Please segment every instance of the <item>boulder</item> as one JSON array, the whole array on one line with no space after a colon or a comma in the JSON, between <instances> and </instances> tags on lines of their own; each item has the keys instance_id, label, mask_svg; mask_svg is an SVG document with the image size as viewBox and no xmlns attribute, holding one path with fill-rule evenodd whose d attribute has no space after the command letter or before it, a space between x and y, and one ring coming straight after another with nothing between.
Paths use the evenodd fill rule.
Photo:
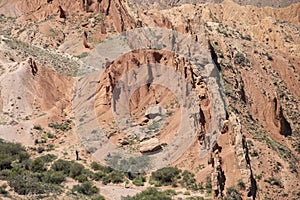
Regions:
<instances>
[{"instance_id":1,"label":"boulder","mask_svg":"<svg viewBox=\"0 0 300 200\"><path fill-rule=\"evenodd\" d=\"M162 149L162 147L158 139L156 138L151 138L151 139L144 141L140 143L140 152L143 153L147 153L156 151Z\"/></svg>"},{"instance_id":2,"label":"boulder","mask_svg":"<svg viewBox=\"0 0 300 200\"><path fill-rule=\"evenodd\" d=\"M162 107L160 105L156 105L154 106L150 106L152 107L148 108L145 114L145 116L149 119L153 119L158 116L161 116L162 114Z\"/></svg>"}]
</instances>

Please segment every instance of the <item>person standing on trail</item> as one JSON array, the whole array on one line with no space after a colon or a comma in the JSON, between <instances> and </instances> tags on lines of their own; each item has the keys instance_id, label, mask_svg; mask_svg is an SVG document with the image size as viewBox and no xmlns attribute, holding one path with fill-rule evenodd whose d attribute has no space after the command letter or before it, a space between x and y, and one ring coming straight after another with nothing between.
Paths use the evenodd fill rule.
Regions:
<instances>
[{"instance_id":1,"label":"person standing on trail","mask_svg":"<svg viewBox=\"0 0 300 200\"><path fill-rule=\"evenodd\" d=\"M75 151L76 155L76 160L79 160L79 154L78 150Z\"/></svg>"}]
</instances>

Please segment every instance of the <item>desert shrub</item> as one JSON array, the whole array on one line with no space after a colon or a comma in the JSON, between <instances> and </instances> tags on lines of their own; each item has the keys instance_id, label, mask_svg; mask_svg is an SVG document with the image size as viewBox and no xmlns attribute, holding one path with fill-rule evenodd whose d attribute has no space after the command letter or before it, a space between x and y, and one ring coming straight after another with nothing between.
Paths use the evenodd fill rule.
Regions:
<instances>
[{"instance_id":1,"label":"desert shrub","mask_svg":"<svg viewBox=\"0 0 300 200\"><path fill-rule=\"evenodd\" d=\"M99 192L99 189L95 186L93 186L91 182L85 182L79 185L75 185L72 189L73 192L77 192L85 195L91 195L95 194Z\"/></svg>"},{"instance_id":2,"label":"desert shrub","mask_svg":"<svg viewBox=\"0 0 300 200\"><path fill-rule=\"evenodd\" d=\"M69 176L73 178L75 178L77 176L81 175L84 169L84 166L81 164L73 162L74 163L71 163L70 167L70 171Z\"/></svg>"},{"instance_id":3,"label":"desert shrub","mask_svg":"<svg viewBox=\"0 0 300 200\"><path fill-rule=\"evenodd\" d=\"M283 186L280 180L274 177L270 177L270 178L263 180L266 182L272 185L279 186L279 187L283 187Z\"/></svg>"},{"instance_id":4,"label":"desert shrub","mask_svg":"<svg viewBox=\"0 0 300 200\"><path fill-rule=\"evenodd\" d=\"M94 172L90 171L92 170L86 169L85 168L81 171L83 172L81 173L92 179L94 178Z\"/></svg>"},{"instance_id":5,"label":"desert shrub","mask_svg":"<svg viewBox=\"0 0 300 200\"><path fill-rule=\"evenodd\" d=\"M119 183L123 182L124 178L124 174L122 172L114 170L115 171L113 171L109 174L107 176L110 182L115 183Z\"/></svg>"},{"instance_id":6,"label":"desert shrub","mask_svg":"<svg viewBox=\"0 0 300 200\"><path fill-rule=\"evenodd\" d=\"M195 176L194 174L186 170L182 173L182 177L183 177L181 181L180 182L181 186L186 188L188 189L197 190L198 188L196 181Z\"/></svg>"},{"instance_id":7,"label":"desert shrub","mask_svg":"<svg viewBox=\"0 0 300 200\"><path fill-rule=\"evenodd\" d=\"M7 186L8 185L4 184L0 186L0 194L1 194L5 195L9 193L6 191Z\"/></svg>"},{"instance_id":8,"label":"desert shrub","mask_svg":"<svg viewBox=\"0 0 300 200\"><path fill-rule=\"evenodd\" d=\"M10 179L8 182L10 186L11 187L12 187L14 191L20 195L37 194L43 194L52 192L56 193L61 192L61 190L59 186L42 182L38 177L33 174L20 174Z\"/></svg>"},{"instance_id":9,"label":"desert shrub","mask_svg":"<svg viewBox=\"0 0 300 200\"><path fill-rule=\"evenodd\" d=\"M226 193L226 197L225 195L224 200L242 200L242 198L240 194L236 189L236 188L232 186L232 187L227 188Z\"/></svg>"},{"instance_id":10,"label":"desert shrub","mask_svg":"<svg viewBox=\"0 0 300 200\"><path fill-rule=\"evenodd\" d=\"M246 188L246 186L244 182L240 179L238 181L237 187L238 185L239 190L245 190Z\"/></svg>"},{"instance_id":11,"label":"desert shrub","mask_svg":"<svg viewBox=\"0 0 300 200\"><path fill-rule=\"evenodd\" d=\"M43 173L43 177L42 178L43 182L55 184L61 184L64 180L65 182L66 175L61 171L56 171L50 170L48 171Z\"/></svg>"},{"instance_id":12,"label":"desert shrub","mask_svg":"<svg viewBox=\"0 0 300 200\"><path fill-rule=\"evenodd\" d=\"M18 161L16 162L21 163L29 159L29 155L26 151L24 147L19 144L7 142L5 142L2 140L0 140L0 170L9 169L13 168L12 167L12 163L15 161Z\"/></svg>"},{"instance_id":13,"label":"desert shrub","mask_svg":"<svg viewBox=\"0 0 300 200\"><path fill-rule=\"evenodd\" d=\"M91 197L91 200L105 200L105 198L101 195L95 195Z\"/></svg>"},{"instance_id":14,"label":"desert shrub","mask_svg":"<svg viewBox=\"0 0 300 200\"><path fill-rule=\"evenodd\" d=\"M60 160L55 161L52 165L51 168L55 171L61 171L65 173L63 174L69 175L72 162L59 159Z\"/></svg>"},{"instance_id":15,"label":"desert shrub","mask_svg":"<svg viewBox=\"0 0 300 200\"><path fill-rule=\"evenodd\" d=\"M144 186L144 182L146 182L146 177L143 175L137 175L133 180L133 182L132 183L137 186Z\"/></svg>"},{"instance_id":16,"label":"desert shrub","mask_svg":"<svg viewBox=\"0 0 300 200\"><path fill-rule=\"evenodd\" d=\"M103 171L105 173L109 173L113 171L113 170L112 168L108 166L104 166L94 161L94 162L91 163L91 168L94 170L99 171Z\"/></svg>"},{"instance_id":17,"label":"desert shrub","mask_svg":"<svg viewBox=\"0 0 300 200\"><path fill-rule=\"evenodd\" d=\"M212 192L212 183L211 176L207 176L206 179L206 183L205 187L207 192L210 193Z\"/></svg>"},{"instance_id":18,"label":"desert shrub","mask_svg":"<svg viewBox=\"0 0 300 200\"><path fill-rule=\"evenodd\" d=\"M37 158L32 162L31 167L31 171L36 172L42 172L47 170L45 166L45 161L41 158Z\"/></svg>"},{"instance_id":19,"label":"desert shrub","mask_svg":"<svg viewBox=\"0 0 300 200\"><path fill-rule=\"evenodd\" d=\"M88 179L87 175L83 174L81 174L77 176L76 175L75 180L76 180L82 183L88 181Z\"/></svg>"},{"instance_id":20,"label":"desert shrub","mask_svg":"<svg viewBox=\"0 0 300 200\"><path fill-rule=\"evenodd\" d=\"M177 193L175 190L169 189L164 191L167 195L172 196L176 195Z\"/></svg>"},{"instance_id":21,"label":"desert shrub","mask_svg":"<svg viewBox=\"0 0 300 200\"><path fill-rule=\"evenodd\" d=\"M92 169L99 171L90 176L92 179L97 181L102 180L103 185L104 184L107 184L112 182L113 183L120 183L124 181L124 173L117 170L115 170L110 167L106 166L102 166L101 164L94 162L92 162L91 165Z\"/></svg>"},{"instance_id":22,"label":"desert shrub","mask_svg":"<svg viewBox=\"0 0 300 200\"><path fill-rule=\"evenodd\" d=\"M47 137L51 139L56 137L55 136L55 135L50 132L48 132L47 135Z\"/></svg>"},{"instance_id":23,"label":"desert shrub","mask_svg":"<svg viewBox=\"0 0 300 200\"><path fill-rule=\"evenodd\" d=\"M186 200L204 200L204 197L198 196L191 196L193 197L188 197L184 199Z\"/></svg>"},{"instance_id":24,"label":"desert shrub","mask_svg":"<svg viewBox=\"0 0 300 200\"><path fill-rule=\"evenodd\" d=\"M96 181L99 181L103 179L106 175L104 172L97 172L93 174L92 179Z\"/></svg>"},{"instance_id":25,"label":"desert shrub","mask_svg":"<svg viewBox=\"0 0 300 200\"><path fill-rule=\"evenodd\" d=\"M142 180L138 179L134 179L132 183L137 186L144 186L144 182Z\"/></svg>"},{"instance_id":26,"label":"desert shrub","mask_svg":"<svg viewBox=\"0 0 300 200\"><path fill-rule=\"evenodd\" d=\"M72 178L74 178L81 175L81 174L86 173L85 175L88 176L93 176L88 173L93 173L85 169L84 166L82 164L71 161L67 161L59 159L52 164L51 169L53 169L55 171L59 171L63 172L66 176L68 176Z\"/></svg>"},{"instance_id":27,"label":"desert shrub","mask_svg":"<svg viewBox=\"0 0 300 200\"><path fill-rule=\"evenodd\" d=\"M34 125L33 129L38 130L43 130L43 128L39 125Z\"/></svg>"},{"instance_id":28,"label":"desert shrub","mask_svg":"<svg viewBox=\"0 0 300 200\"><path fill-rule=\"evenodd\" d=\"M177 182L177 179L180 178L180 172L181 172L178 168L172 167L166 167L164 168L156 170L158 171L152 172L150 179L150 182L155 184L156 185L171 185Z\"/></svg>"},{"instance_id":29,"label":"desert shrub","mask_svg":"<svg viewBox=\"0 0 300 200\"><path fill-rule=\"evenodd\" d=\"M124 178L124 174L121 172L114 170L116 171L114 171L109 174L104 174L106 175L101 178L103 184L105 184L105 185L112 182L113 183L119 183L123 182Z\"/></svg>"},{"instance_id":30,"label":"desert shrub","mask_svg":"<svg viewBox=\"0 0 300 200\"><path fill-rule=\"evenodd\" d=\"M40 146L37 148L37 152L40 153L44 152L45 150L46 149L42 146Z\"/></svg>"},{"instance_id":31,"label":"desert shrub","mask_svg":"<svg viewBox=\"0 0 300 200\"><path fill-rule=\"evenodd\" d=\"M63 131L67 131L71 129L70 122L71 121L67 121L60 124L54 123L49 123L48 125L49 127L54 129Z\"/></svg>"},{"instance_id":32,"label":"desert shrub","mask_svg":"<svg viewBox=\"0 0 300 200\"><path fill-rule=\"evenodd\" d=\"M101 177L103 178L101 179L103 184L105 185L111 182L110 178L108 177L110 176L103 176L105 177Z\"/></svg>"},{"instance_id":33,"label":"desert shrub","mask_svg":"<svg viewBox=\"0 0 300 200\"><path fill-rule=\"evenodd\" d=\"M10 169L3 169L5 170L1 170L0 173L0 180L8 180L8 179L10 176L12 172Z\"/></svg>"},{"instance_id":34,"label":"desert shrub","mask_svg":"<svg viewBox=\"0 0 300 200\"><path fill-rule=\"evenodd\" d=\"M237 52L234 56L234 64L240 65L244 65L249 63L250 62L246 56L242 53L241 52Z\"/></svg>"},{"instance_id":35,"label":"desert shrub","mask_svg":"<svg viewBox=\"0 0 300 200\"><path fill-rule=\"evenodd\" d=\"M49 163L57 159L57 156L53 154L48 154L38 157L41 158L45 163Z\"/></svg>"},{"instance_id":36,"label":"desert shrub","mask_svg":"<svg viewBox=\"0 0 300 200\"><path fill-rule=\"evenodd\" d=\"M255 150L254 150L250 152L250 155L253 157L257 157L258 156L258 152Z\"/></svg>"},{"instance_id":37,"label":"desert shrub","mask_svg":"<svg viewBox=\"0 0 300 200\"><path fill-rule=\"evenodd\" d=\"M129 200L171 200L171 197L169 196L164 192L159 191L155 188L149 188L139 193L132 197L127 197L124 199Z\"/></svg>"},{"instance_id":38,"label":"desert shrub","mask_svg":"<svg viewBox=\"0 0 300 200\"><path fill-rule=\"evenodd\" d=\"M124 174L123 173L118 171L115 171L110 174L112 184L113 183L119 183L123 182L124 178Z\"/></svg>"}]
</instances>

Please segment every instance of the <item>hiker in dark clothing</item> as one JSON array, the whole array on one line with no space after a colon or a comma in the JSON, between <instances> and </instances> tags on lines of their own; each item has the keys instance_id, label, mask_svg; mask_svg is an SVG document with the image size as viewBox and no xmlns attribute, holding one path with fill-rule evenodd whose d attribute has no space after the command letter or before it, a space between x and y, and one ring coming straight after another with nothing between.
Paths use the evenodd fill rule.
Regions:
<instances>
[{"instance_id":1,"label":"hiker in dark clothing","mask_svg":"<svg viewBox=\"0 0 300 200\"><path fill-rule=\"evenodd\" d=\"M79 160L79 154L78 150L75 151L76 155L76 160Z\"/></svg>"}]
</instances>

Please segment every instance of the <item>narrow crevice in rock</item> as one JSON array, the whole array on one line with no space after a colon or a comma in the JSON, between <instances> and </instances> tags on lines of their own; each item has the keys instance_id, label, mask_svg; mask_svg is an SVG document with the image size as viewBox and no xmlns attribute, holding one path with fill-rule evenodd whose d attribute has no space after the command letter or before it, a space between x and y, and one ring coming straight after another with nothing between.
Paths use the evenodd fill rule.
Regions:
<instances>
[{"instance_id":1,"label":"narrow crevice in rock","mask_svg":"<svg viewBox=\"0 0 300 200\"><path fill-rule=\"evenodd\" d=\"M221 67L219 63L218 62L218 57L212 44L211 45L211 41L208 41L209 47L210 52L212 59L217 67L219 71L221 71Z\"/></svg>"}]
</instances>

